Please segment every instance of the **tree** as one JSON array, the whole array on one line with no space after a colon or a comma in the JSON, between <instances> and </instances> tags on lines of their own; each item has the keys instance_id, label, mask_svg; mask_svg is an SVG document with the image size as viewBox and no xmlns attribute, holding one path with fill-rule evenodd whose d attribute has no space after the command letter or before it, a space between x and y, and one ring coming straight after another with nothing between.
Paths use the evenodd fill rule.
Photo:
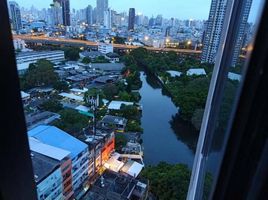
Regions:
<instances>
[{"instance_id":1,"label":"tree","mask_svg":"<svg viewBox=\"0 0 268 200\"><path fill-rule=\"evenodd\" d=\"M123 104L121 107L120 112L122 113L122 117L126 118L127 119L138 119L140 115L140 113L137 107L132 105L127 105Z\"/></svg>"},{"instance_id":2,"label":"tree","mask_svg":"<svg viewBox=\"0 0 268 200\"><path fill-rule=\"evenodd\" d=\"M189 169L186 165L180 164L173 165L165 163L166 162L161 162L156 166L151 166L147 167L142 171L141 176L146 178L149 179L150 183L150 192L152 192L154 196L155 195L157 199L166 200L182 200L186 199L187 195L188 188L190 180L191 173Z\"/></svg>"},{"instance_id":3,"label":"tree","mask_svg":"<svg viewBox=\"0 0 268 200\"><path fill-rule=\"evenodd\" d=\"M113 37L112 41L114 42L112 43L119 44L125 44L126 38L121 37L117 36L116 36L114 37Z\"/></svg>"},{"instance_id":4,"label":"tree","mask_svg":"<svg viewBox=\"0 0 268 200\"><path fill-rule=\"evenodd\" d=\"M119 95L118 100L125 101L131 101L131 95L125 91L120 91L118 95L118 97Z\"/></svg>"},{"instance_id":5,"label":"tree","mask_svg":"<svg viewBox=\"0 0 268 200\"><path fill-rule=\"evenodd\" d=\"M119 151L120 152L122 148L122 147L126 146L127 142L127 139L125 135L120 134L116 134L115 137L115 147L116 151Z\"/></svg>"},{"instance_id":6,"label":"tree","mask_svg":"<svg viewBox=\"0 0 268 200\"><path fill-rule=\"evenodd\" d=\"M103 88L103 92L106 99L111 100L113 100L114 96L118 94L118 89L115 84L109 83L111 84L106 84Z\"/></svg>"},{"instance_id":7,"label":"tree","mask_svg":"<svg viewBox=\"0 0 268 200\"><path fill-rule=\"evenodd\" d=\"M65 92L69 91L69 86L66 81L58 81L54 83L53 88L58 91L60 92L64 91Z\"/></svg>"},{"instance_id":8,"label":"tree","mask_svg":"<svg viewBox=\"0 0 268 200\"><path fill-rule=\"evenodd\" d=\"M63 130L75 136L78 136L78 133L82 131L82 129L88 126L88 118L74 110L69 109L65 109L59 112L60 116L61 114L61 118L60 120L55 122L54 125Z\"/></svg>"},{"instance_id":9,"label":"tree","mask_svg":"<svg viewBox=\"0 0 268 200\"><path fill-rule=\"evenodd\" d=\"M35 63L31 63L29 66L28 70L26 72L21 78L21 85L22 89L29 89L34 87L51 85L55 84L59 79L57 74L54 71L53 64L49 61L44 59L40 59L42 60L39 60Z\"/></svg>"},{"instance_id":10,"label":"tree","mask_svg":"<svg viewBox=\"0 0 268 200\"><path fill-rule=\"evenodd\" d=\"M73 61L77 61L80 57L79 55L80 49L78 48L71 47L73 48L65 48L64 51L65 59Z\"/></svg>"},{"instance_id":11,"label":"tree","mask_svg":"<svg viewBox=\"0 0 268 200\"><path fill-rule=\"evenodd\" d=\"M140 47L136 49L135 49L132 51L131 51L130 55L133 56L137 63L140 64L144 65L145 63L145 59L148 55L148 53L147 49Z\"/></svg>"},{"instance_id":12,"label":"tree","mask_svg":"<svg viewBox=\"0 0 268 200\"><path fill-rule=\"evenodd\" d=\"M63 109L63 107L61 103L57 100L51 100L44 102L41 106L41 108L47 111L56 112L58 112Z\"/></svg>"},{"instance_id":13,"label":"tree","mask_svg":"<svg viewBox=\"0 0 268 200\"><path fill-rule=\"evenodd\" d=\"M88 57L84 57L82 60L82 63L87 64L89 64L91 61L92 60Z\"/></svg>"}]
</instances>

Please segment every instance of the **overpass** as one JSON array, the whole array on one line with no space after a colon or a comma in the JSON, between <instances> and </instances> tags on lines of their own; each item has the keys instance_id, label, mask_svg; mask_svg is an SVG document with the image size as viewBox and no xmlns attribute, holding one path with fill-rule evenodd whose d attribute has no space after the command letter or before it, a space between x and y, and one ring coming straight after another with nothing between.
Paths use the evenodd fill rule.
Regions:
<instances>
[{"instance_id":1,"label":"overpass","mask_svg":"<svg viewBox=\"0 0 268 200\"><path fill-rule=\"evenodd\" d=\"M80 40L62 38L58 38L41 36L23 35L13 35L14 40L15 39L21 39L25 41L27 43L37 43L46 44L65 45L71 46L90 47L97 47L98 43L96 42ZM145 48L150 51L162 52L166 52L173 51L177 53L188 54L198 54L196 55L202 54L200 50L181 49L165 48L164 48L144 47L146 46L142 47ZM125 50L130 50L138 48L140 46L136 46L121 44L113 44L114 49Z\"/></svg>"}]
</instances>

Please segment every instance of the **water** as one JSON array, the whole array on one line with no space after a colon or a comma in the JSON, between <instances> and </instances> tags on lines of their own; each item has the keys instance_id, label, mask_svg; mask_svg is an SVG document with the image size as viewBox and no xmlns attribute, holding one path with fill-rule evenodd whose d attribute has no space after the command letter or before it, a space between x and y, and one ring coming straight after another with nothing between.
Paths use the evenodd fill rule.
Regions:
<instances>
[{"instance_id":1,"label":"water","mask_svg":"<svg viewBox=\"0 0 268 200\"><path fill-rule=\"evenodd\" d=\"M140 93L141 97L140 103L143 105L143 109L141 121L144 132L142 136L144 149L144 160L146 165L153 165L158 164L161 160L172 164L180 163L187 164L191 168L193 163L195 147L198 135L191 125L182 121L177 115L178 110L173 103L170 97L164 94L163 93L161 88L155 80L147 76L141 71L141 79L143 83Z\"/></svg>"}]
</instances>

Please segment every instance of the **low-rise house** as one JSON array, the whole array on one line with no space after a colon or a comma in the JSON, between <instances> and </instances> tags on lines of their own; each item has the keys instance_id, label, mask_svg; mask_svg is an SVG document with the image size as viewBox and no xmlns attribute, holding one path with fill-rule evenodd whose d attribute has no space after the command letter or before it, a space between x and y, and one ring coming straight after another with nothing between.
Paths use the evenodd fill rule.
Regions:
<instances>
[{"instance_id":1,"label":"low-rise house","mask_svg":"<svg viewBox=\"0 0 268 200\"><path fill-rule=\"evenodd\" d=\"M121 70L126 66L122 63L91 63L90 66L93 69L98 69L103 71L114 72L121 72Z\"/></svg>"},{"instance_id":2,"label":"low-rise house","mask_svg":"<svg viewBox=\"0 0 268 200\"><path fill-rule=\"evenodd\" d=\"M45 111L43 112L32 113L25 116L26 120L26 124L28 129L29 130L39 125L48 125L57 119L61 118L59 114L47 111Z\"/></svg>"},{"instance_id":3,"label":"low-rise house","mask_svg":"<svg viewBox=\"0 0 268 200\"><path fill-rule=\"evenodd\" d=\"M121 131L123 132L125 128L127 123L127 119L126 119L122 117L115 116L109 115L105 115L107 116L104 116L100 122L100 125L103 127L114 127L118 130L116 131Z\"/></svg>"},{"instance_id":4,"label":"low-rise house","mask_svg":"<svg viewBox=\"0 0 268 200\"><path fill-rule=\"evenodd\" d=\"M187 76L191 76L196 75L197 76L206 75L206 73L204 69L205 68L191 68L193 69L189 69L187 72Z\"/></svg>"},{"instance_id":5,"label":"low-rise house","mask_svg":"<svg viewBox=\"0 0 268 200\"><path fill-rule=\"evenodd\" d=\"M83 51L85 52L82 52L79 54L82 59L86 57L91 59L91 61L93 61L97 58L101 56L102 56L106 55L98 51L89 51L91 52L87 51Z\"/></svg>"},{"instance_id":6,"label":"low-rise house","mask_svg":"<svg viewBox=\"0 0 268 200\"><path fill-rule=\"evenodd\" d=\"M108 104L108 109L111 110L120 110L123 104L124 105L128 105L126 106L131 105L132 106L135 104L133 102L119 101L111 101L109 105Z\"/></svg>"},{"instance_id":7,"label":"low-rise house","mask_svg":"<svg viewBox=\"0 0 268 200\"><path fill-rule=\"evenodd\" d=\"M110 53L112 52L108 53L105 55L106 60L107 59L112 63L120 62L119 61L119 55L116 53Z\"/></svg>"}]
</instances>

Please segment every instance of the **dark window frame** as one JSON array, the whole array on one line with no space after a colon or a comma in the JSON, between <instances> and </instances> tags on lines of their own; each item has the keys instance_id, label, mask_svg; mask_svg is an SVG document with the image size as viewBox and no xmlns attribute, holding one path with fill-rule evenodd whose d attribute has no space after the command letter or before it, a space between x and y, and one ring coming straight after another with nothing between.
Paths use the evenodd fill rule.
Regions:
<instances>
[{"instance_id":1,"label":"dark window frame","mask_svg":"<svg viewBox=\"0 0 268 200\"><path fill-rule=\"evenodd\" d=\"M0 131L1 135L0 144L1 159L0 172L0 199L25 199L29 200L37 198L34 179L27 134L27 130L24 116L24 112L20 93L19 80L17 70L12 37L7 4L7 0L0 0L0 11L1 15L0 20L0 39L1 43L0 48L0 53L1 87L1 124Z\"/></svg>"}]
</instances>

